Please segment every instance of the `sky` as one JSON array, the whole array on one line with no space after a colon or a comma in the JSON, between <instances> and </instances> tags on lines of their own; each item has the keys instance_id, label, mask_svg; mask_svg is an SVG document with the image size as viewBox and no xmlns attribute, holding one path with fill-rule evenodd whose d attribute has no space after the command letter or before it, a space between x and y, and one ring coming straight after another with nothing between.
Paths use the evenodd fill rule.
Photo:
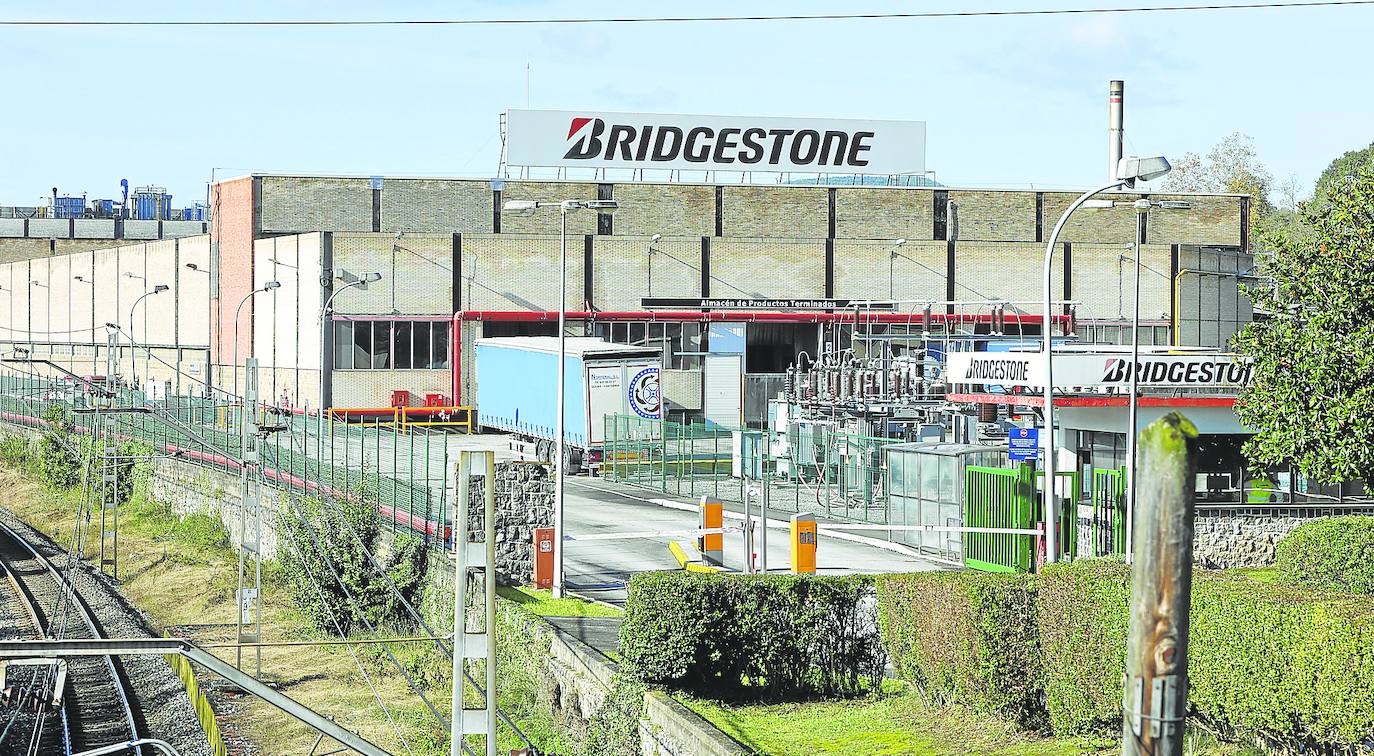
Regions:
<instances>
[{"instance_id":1,"label":"sky","mask_svg":"<svg viewBox=\"0 0 1374 756\"><path fill-rule=\"evenodd\" d=\"M169 187L177 207L202 199L209 179L257 172L494 177L500 161L499 114L511 107L713 114L921 120L927 122L927 165L945 185L1053 189L1088 186L1106 176L1108 80L1126 80L1126 153L1177 155L1204 151L1234 131L1248 134L1277 183L1292 176L1307 190L1334 156L1374 143L1374 102L1366 76L1374 6L999 18L797 21L669 24L378 27L0 27L0 65L6 88L0 126L0 204L32 205L50 191L118 198L120 179ZM0 19L528 18L1114 7L1172 2L1088 0L898 2L795 0L712 2L320 2L243 0L230 4L68 2L60 4L0 0Z\"/></svg>"}]
</instances>

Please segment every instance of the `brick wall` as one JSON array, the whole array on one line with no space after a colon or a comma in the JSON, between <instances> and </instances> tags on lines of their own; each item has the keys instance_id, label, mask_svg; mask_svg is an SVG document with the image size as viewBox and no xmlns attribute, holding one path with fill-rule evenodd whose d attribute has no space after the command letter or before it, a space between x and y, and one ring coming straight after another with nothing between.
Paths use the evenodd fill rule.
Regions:
<instances>
[{"instance_id":1,"label":"brick wall","mask_svg":"<svg viewBox=\"0 0 1374 756\"><path fill-rule=\"evenodd\" d=\"M911 241L933 239L933 192L928 190L851 187L835 188L836 204L836 225L835 234L837 238L894 240L902 237Z\"/></svg>"},{"instance_id":2,"label":"brick wall","mask_svg":"<svg viewBox=\"0 0 1374 756\"><path fill-rule=\"evenodd\" d=\"M211 325L212 353L217 361L227 364L234 350L233 340L235 308L252 289L253 275L253 242L255 234L255 178L243 178L217 183L212 190L212 211L211 266L213 270L210 291L212 307ZM248 354L252 344L251 303L244 305L246 326L239 329L239 356Z\"/></svg>"},{"instance_id":3,"label":"brick wall","mask_svg":"<svg viewBox=\"0 0 1374 756\"><path fill-rule=\"evenodd\" d=\"M373 195L368 178L339 178L272 176L262 176L259 232L301 232L319 230L346 231L373 231Z\"/></svg>"},{"instance_id":4,"label":"brick wall","mask_svg":"<svg viewBox=\"0 0 1374 756\"><path fill-rule=\"evenodd\" d=\"M824 238L828 235L828 188L821 187L727 185L722 188L723 236L735 237Z\"/></svg>"}]
</instances>

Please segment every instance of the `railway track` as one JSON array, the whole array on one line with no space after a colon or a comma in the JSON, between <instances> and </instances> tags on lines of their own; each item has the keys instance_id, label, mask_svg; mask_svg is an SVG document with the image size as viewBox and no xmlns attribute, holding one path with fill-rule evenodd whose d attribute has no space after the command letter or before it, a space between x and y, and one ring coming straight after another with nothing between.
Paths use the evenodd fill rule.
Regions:
<instances>
[{"instance_id":1,"label":"railway track","mask_svg":"<svg viewBox=\"0 0 1374 756\"><path fill-rule=\"evenodd\" d=\"M0 754L71 754L139 738L139 718L128 694L129 684L120 661L112 657L69 657L61 707L53 711L35 712L21 701L0 709ZM104 637L93 612L53 563L7 525L0 523L0 566L4 573L4 585L0 585L0 620L5 620L7 638L90 639ZM13 689L45 690L51 684L53 667L11 668L10 684Z\"/></svg>"}]
</instances>

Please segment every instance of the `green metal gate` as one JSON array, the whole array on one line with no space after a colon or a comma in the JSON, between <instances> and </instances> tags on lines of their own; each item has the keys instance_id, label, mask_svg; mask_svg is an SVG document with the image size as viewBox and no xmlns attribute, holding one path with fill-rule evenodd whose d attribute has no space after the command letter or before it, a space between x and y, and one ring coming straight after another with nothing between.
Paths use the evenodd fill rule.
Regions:
<instances>
[{"instance_id":1,"label":"green metal gate","mask_svg":"<svg viewBox=\"0 0 1374 756\"><path fill-rule=\"evenodd\" d=\"M1102 469L1093 471L1092 502L1092 529L1094 555L1111 555L1124 556L1126 539L1125 484L1125 467L1117 469Z\"/></svg>"},{"instance_id":2,"label":"green metal gate","mask_svg":"<svg viewBox=\"0 0 1374 756\"><path fill-rule=\"evenodd\" d=\"M1012 468L994 468L970 466L965 469L964 527L1020 529L1034 529L1036 525L1035 485L1031 468L1025 464ZM962 538L965 567L993 572L1031 572L1035 562L1036 536L1021 534L990 533L964 533Z\"/></svg>"}]
</instances>

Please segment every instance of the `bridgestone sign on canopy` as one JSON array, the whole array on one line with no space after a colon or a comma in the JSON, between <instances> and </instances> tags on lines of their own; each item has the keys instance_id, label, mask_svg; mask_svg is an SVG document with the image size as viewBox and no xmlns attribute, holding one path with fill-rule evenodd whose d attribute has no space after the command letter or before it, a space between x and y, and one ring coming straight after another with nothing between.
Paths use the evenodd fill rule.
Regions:
<instances>
[{"instance_id":1,"label":"bridgestone sign on canopy","mask_svg":"<svg viewBox=\"0 0 1374 756\"><path fill-rule=\"evenodd\" d=\"M1141 355L1136 367L1138 385L1200 388L1215 387L1243 387L1251 382L1254 370L1250 363L1231 354L1199 354ZM953 384L983 384L997 386L1044 387L1044 358L1039 352L954 352L947 355L947 382ZM1054 388L1085 388L1116 387L1124 390L1129 385L1132 361L1129 355L1110 353L1055 353L1054 364Z\"/></svg>"},{"instance_id":2,"label":"bridgestone sign on canopy","mask_svg":"<svg viewBox=\"0 0 1374 756\"><path fill-rule=\"evenodd\" d=\"M681 115L578 111L509 110L506 122L506 163L517 166L873 174L924 173L925 122Z\"/></svg>"}]
</instances>

